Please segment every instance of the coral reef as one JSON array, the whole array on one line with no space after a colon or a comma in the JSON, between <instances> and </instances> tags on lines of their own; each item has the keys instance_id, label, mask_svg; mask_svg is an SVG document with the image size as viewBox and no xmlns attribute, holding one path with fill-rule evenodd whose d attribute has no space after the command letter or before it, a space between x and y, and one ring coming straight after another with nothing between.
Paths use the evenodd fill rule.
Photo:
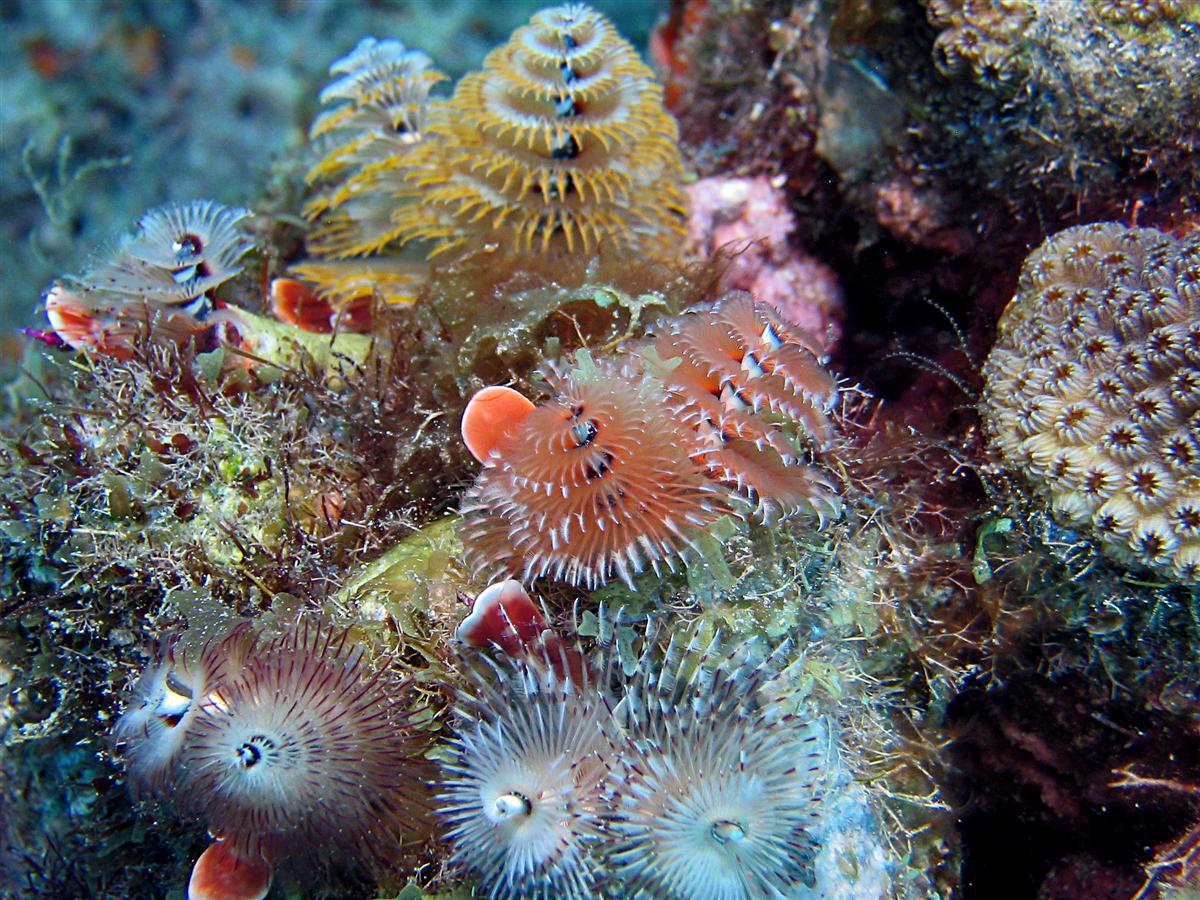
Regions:
<instances>
[{"instance_id":1,"label":"coral reef","mask_svg":"<svg viewBox=\"0 0 1200 900\"><path fill-rule=\"evenodd\" d=\"M70 141L50 160L43 132L23 156L32 191L12 209L43 203L60 249L86 246L108 220L77 189L127 174L107 156L141 144L159 172L112 205L154 194L136 230L50 284L42 330L26 330L20 373L0 395L0 894L7 896L320 896L833 898L1170 895L1196 882L1200 610L1197 606L1197 308L1194 2L879 0L673 0L650 48L668 80L664 90L623 37L630 19L577 5L464 12L458 0L426 28L404 28L416 6L353 9L313 0L273 43L232 51L270 16L210 0L190 10L210 28L156 29L180 13L124 6L95 38L81 38L94 13L17 0L0 11L0 41L45 91L15 79L19 100L62 92L64 118L90 103L77 172ZM179 143L175 169L139 128L223 114L249 83L286 73L195 146L228 145L201 194L240 203L176 202L196 147ZM80 74L107 52L125 54L146 97L113 91L110 71L79 87ZM229 170L254 166L246 145L288 149L265 182ZM0 117L28 131L39 110L21 104Z\"/></svg>"},{"instance_id":2,"label":"coral reef","mask_svg":"<svg viewBox=\"0 0 1200 900\"><path fill-rule=\"evenodd\" d=\"M380 367L369 375L343 359L331 373L309 360L285 371L267 388L230 394L207 379L192 353L154 344L129 363L98 357L81 366L66 362L42 367L43 386L50 392L46 409L28 408L29 422L6 442L9 462L22 461L6 469L6 515L14 534L37 544L64 580L82 578L98 587L140 584L163 590L206 585L206 592L234 603L247 602L255 592L305 592L310 584L326 582L332 567L397 532L407 502L389 487L397 473L426 452L404 443L381 445L373 423L380 410L404 402L388 360L374 360ZM395 427L417 429L421 423L411 414L393 419ZM63 404L76 411L65 429L55 413ZM309 418L314 412L325 420L323 428L313 430ZM124 418L113 421L112 409L126 410ZM352 377L339 383L338 369ZM360 513L371 525L357 525Z\"/></svg>"},{"instance_id":3,"label":"coral reef","mask_svg":"<svg viewBox=\"0 0 1200 900\"><path fill-rule=\"evenodd\" d=\"M1006 465L1021 471L1064 524L1087 531L1113 556L1194 585L1200 578L1200 496L1194 484L1200 469L1195 417L1200 409L1200 304L1200 239L1177 241L1157 231L1099 224L1067 230L1049 239L1027 260L1016 295L1000 322L998 339L984 367L983 417L993 447Z\"/></svg>"},{"instance_id":4,"label":"coral reef","mask_svg":"<svg viewBox=\"0 0 1200 900\"><path fill-rule=\"evenodd\" d=\"M406 1L379 6L344 0L313 0L295 8L215 0L201 8L138 4L119 6L17 0L5 6L0 34L0 65L5 101L0 112L0 195L9 213L0 224L0 239L14 251L0 270L0 311L6 324L31 324L33 309L28 294L60 273L79 269L89 249L146 209L172 197L209 196L244 205L268 192L276 198L299 195L305 165L296 155L313 112L313 100L330 60L368 34L419 35L421 46L456 75L478 66L484 55L545 4L542 0L521 0L489 5L466 0L449 0L432 16L427 5ZM594 5L619 20L626 34L640 42L653 22L657 11L639 0L599 0Z\"/></svg>"},{"instance_id":5,"label":"coral reef","mask_svg":"<svg viewBox=\"0 0 1200 900\"><path fill-rule=\"evenodd\" d=\"M915 308L930 298L979 330L979 349L990 339L985 318L972 316L990 290L1003 290L1026 251L1053 230L1089 220L1117 220L1173 228L1196 216L1191 187L1200 175L1194 129L1174 124L1197 120L1196 61L1200 56L1193 4L1163 4L1164 16L1145 26L1113 13L1119 5L1082 0L1051 4L1021 3L776 0L750 5L729 0L677 0L652 45L672 82L672 111L679 117L686 155L702 176L767 178L780 185L796 224L792 243L835 269L843 293L851 355L873 358L872 337L911 333L924 316ZM891 377L881 373L878 386L863 378L866 388L881 391ZM971 46L947 54L961 36Z\"/></svg>"},{"instance_id":6,"label":"coral reef","mask_svg":"<svg viewBox=\"0 0 1200 900\"><path fill-rule=\"evenodd\" d=\"M934 0L928 4L930 21L939 32L934 45L935 64L961 88L960 109L940 108L931 114L929 137L971 123L978 138L968 163L981 180L1018 207L1055 211L1047 200L1055 196L1111 212L1146 195L1167 197L1198 177L1196 137L1166 123L1195 120L1200 108L1196 79L1200 37L1187 22L1196 18L1194 3L1130 3L1084 0L1052 4ZM987 111L982 115L967 106L973 101ZM1152 92L1153 103L1145 102L1144 85Z\"/></svg>"}]
</instances>

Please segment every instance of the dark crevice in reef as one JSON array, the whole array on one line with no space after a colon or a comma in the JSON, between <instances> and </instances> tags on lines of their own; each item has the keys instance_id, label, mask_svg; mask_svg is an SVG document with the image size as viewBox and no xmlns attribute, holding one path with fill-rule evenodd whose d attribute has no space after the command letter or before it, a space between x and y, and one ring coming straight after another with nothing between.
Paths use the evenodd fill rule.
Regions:
<instances>
[{"instance_id":1,"label":"dark crevice in reef","mask_svg":"<svg viewBox=\"0 0 1200 900\"><path fill-rule=\"evenodd\" d=\"M1178 718L1097 695L1096 687L1077 675L1055 679L1027 671L992 689L966 690L953 701L948 712L949 730L957 738L948 750L954 770L946 792L962 812L959 821L964 848L962 890L964 900L1041 898L1045 900L1128 898L1136 892L1144 877L1142 867L1154 856L1154 849L1182 831L1196 816L1188 795L1161 789L1118 787L1124 768L1146 778L1160 772L1200 771L1200 750Z\"/></svg>"}]
</instances>

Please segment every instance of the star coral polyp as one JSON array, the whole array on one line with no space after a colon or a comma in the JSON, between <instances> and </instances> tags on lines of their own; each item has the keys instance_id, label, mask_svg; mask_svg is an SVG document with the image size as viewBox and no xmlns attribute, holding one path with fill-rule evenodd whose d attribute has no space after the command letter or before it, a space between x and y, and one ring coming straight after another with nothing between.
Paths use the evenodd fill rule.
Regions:
<instances>
[{"instance_id":1,"label":"star coral polyp","mask_svg":"<svg viewBox=\"0 0 1200 900\"><path fill-rule=\"evenodd\" d=\"M984 368L983 418L995 450L1007 465L1023 474L1064 523L1091 533L1111 556L1193 584L1200 582L1200 234L1178 241L1157 231L1097 224L1069 229L1049 239L1026 260L1016 296L1000 321L998 340Z\"/></svg>"}]
</instances>

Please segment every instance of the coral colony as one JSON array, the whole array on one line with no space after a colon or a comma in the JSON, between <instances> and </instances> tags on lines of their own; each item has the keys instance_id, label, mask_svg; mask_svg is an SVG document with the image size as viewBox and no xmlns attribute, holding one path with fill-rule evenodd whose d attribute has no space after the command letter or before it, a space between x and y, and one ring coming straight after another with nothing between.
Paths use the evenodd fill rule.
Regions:
<instances>
[{"instance_id":1,"label":"coral colony","mask_svg":"<svg viewBox=\"0 0 1200 900\"><path fill-rule=\"evenodd\" d=\"M0 772L0 895L245 899L271 896L734 900L789 897L950 898L987 884L1000 897L1188 896L1200 884L1198 590L1200 583L1200 211L1183 193L1198 148L1127 107L1130 73L1159 86L1172 122L1197 122L1195 3L1064 0L1078 31L1053 4L930 0L908 12L847 3L769 20L763 4L675 2L651 41L669 91L605 16L578 3L540 11L452 88L431 57L396 40L366 37L332 64L290 192L251 211L201 199L154 208L82 272L51 283L0 420ZM1060 91L1075 40L1106 70L1069 98ZM1047 835L1028 871L1012 872L1014 830ZM1059 209L1029 173L1055 183L1086 168ZM972 209L966 177L997 165ZM938 142L969 117L984 137ZM1142 156L1095 157L1118 137ZM908 124L873 117L886 104Z\"/></svg>"},{"instance_id":2,"label":"coral colony","mask_svg":"<svg viewBox=\"0 0 1200 900\"><path fill-rule=\"evenodd\" d=\"M1005 463L1027 474L1063 522L1095 533L1104 551L1130 563L1139 563L1194 585L1200 576L1200 385L1200 240L1194 236L1181 242L1152 230L1097 224L1070 229L1051 238L1026 261L1016 296L999 324L999 338L985 366L984 420Z\"/></svg>"}]
</instances>

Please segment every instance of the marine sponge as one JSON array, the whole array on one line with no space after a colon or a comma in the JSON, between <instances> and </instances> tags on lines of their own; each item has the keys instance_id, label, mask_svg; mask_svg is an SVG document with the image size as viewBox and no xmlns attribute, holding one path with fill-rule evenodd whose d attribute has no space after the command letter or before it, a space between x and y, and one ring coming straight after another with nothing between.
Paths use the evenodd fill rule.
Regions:
<instances>
[{"instance_id":1,"label":"marine sponge","mask_svg":"<svg viewBox=\"0 0 1200 900\"><path fill-rule=\"evenodd\" d=\"M605 859L624 889L619 896L649 896L679 900L739 900L784 895L808 878L814 850L812 835L820 810L822 757L818 726L783 710L780 697L771 695L770 685L788 645L759 662L745 649L728 654L716 637L706 646L674 635L661 655L652 631L633 678L607 724L613 744L621 748L605 793L614 840Z\"/></svg>"},{"instance_id":2,"label":"marine sponge","mask_svg":"<svg viewBox=\"0 0 1200 900\"><path fill-rule=\"evenodd\" d=\"M1104 223L1068 229L1050 238L1025 261L1016 295L1000 320L998 339L984 366L983 419L993 448L1006 465L1022 473L1065 524L1093 534L1107 553L1123 563L1137 563L1190 584L1200 583L1200 234L1178 241L1160 232Z\"/></svg>"},{"instance_id":3,"label":"marine sponge","mask_svg":"<svg viewBox=\"0 0 1200 900\"><path fill-rule=\"evenodd\" d=\"M249 630L239 630L223 642L221 651L242 661L203 699L180 756L176 801L184 810L203 816L211 833L244 859L303 861L306 851L320 856L331 851L385 863L405 839L412 839L423 818L424 747L411 723L410 695L381 667L366 662L362 647L351 642L347 633L305 622L292 626L276 639L261 641Z\"/></svg>"},{"instance_id":4,"label":"marine sponge","mask_svg":"<svg viewBox=\"0 0 1200 900\"><path fill-rule=\"evenodd\" d=\"M685 556L693 543L690 533L709 524L727 510L723 498L689 456L691 438L687 427L664 408L662 384L627 367L598 365L582 352L575 368L557 383L554 399L534 409L503 443L492 450L476 482L463 499L461 535L468 567L492 581L510 577L525 581L548 576L592 589L618 576L628 584L645 567L674 569L676 558Z\"/></svg>"},{"instance_id":5,"label":"marine sponge","mask_svg":"<svg viewBox=\"0 0 1200 900\"><path fill-rule=\"evenodd\" d=\"M344 256L372 252L391 243L422 239L432 241L431 256L492 242L511 253L625 251L654 258L674 259L684 238L682 176L676 124L662 106L662 90L636 52L605 17L583 5L568 5L542 11L485 59L483 70L463 77L449 102L430 104L421 136L409 142L410 132L391 142L405 145L391 149L377 141L367 144L371 159L329 196L310 205L310 216L335 208L336 215L319 224L310 246L319 254ZM422 67L397 65L398 51L388 55L392 84L426 86L432 78ZM356 144L339 145L313 172L318 178L343 170L354 158ZM313 132L359 125L350 115L318 120ZM345 68L373 61L370 55L357 52L341 63Z\"/></svg>"},{"instance_id":6,"label":"marine sponge","mask_svg":"<svg viewBox=\"0 0 1200 900\"><path fill-rule=\"evenodd\" d=\"M840 503L831 480L811 464L816 453L829 448L834 435L829 416L839 395L837 381L816 355L821 343L783 320L775 309L744 292L732 292L706 309L697 309L669 322L656 342L659 359L675 365L664 374L672 414L695 431L692 454L712 479L733 489L764 522L808 508L822 519L839 515Z\"/></svg>"},{"instance_id":7,"label":"marine sponge","mask_svg":"<svg viewBox=\"0 0 1200 900\"><path fill-rule=\"evenodd\" d=\"M590 846L602 836L602 788L609 755L600 721L609 714L601 695L583 673L579 683L558 675L554 666L535 659L523 658L492 666L481 660L467 666L468 685L459 695L460 716L450 748L454 757L443 765L440 814L449 822L454 864L475 873L489 897L585 898L595 896L594 883L597 868L590 856Z\"/></svg>"}]
</instances>

